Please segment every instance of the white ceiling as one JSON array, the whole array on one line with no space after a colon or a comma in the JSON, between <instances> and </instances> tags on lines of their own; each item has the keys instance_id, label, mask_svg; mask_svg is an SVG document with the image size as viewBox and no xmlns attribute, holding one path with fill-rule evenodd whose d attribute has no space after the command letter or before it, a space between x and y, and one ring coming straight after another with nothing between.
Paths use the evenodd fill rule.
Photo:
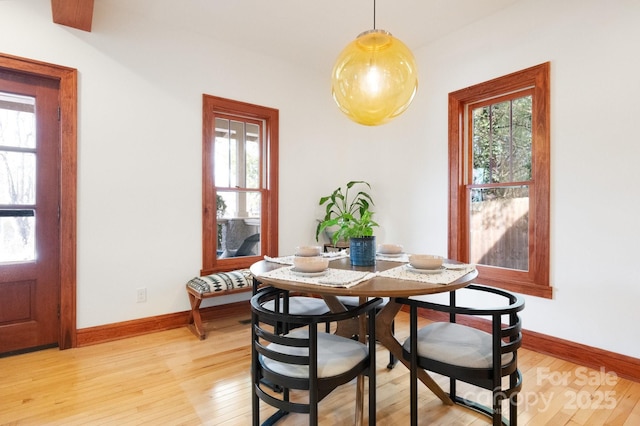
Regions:
<instances>
[{"instance_id":1,"label":"white ceiling","mask_svg":"<svg viewBox=\"0 0 640 426\"><path fill-rule=\"evenodd\" d=\"M171 31L190 30L223 42L298 63L304 63L312 67L323 67L331 66L343 48L360 33L373 28L373 0L124 0L96 0L94 8L93 31L101 31L101 19L125 19L130 22L155 21ZM376 0L376 28L387 30L413 50L417 49L449 33L516 3L519 0Z\"/></svg>"}]
</instances>

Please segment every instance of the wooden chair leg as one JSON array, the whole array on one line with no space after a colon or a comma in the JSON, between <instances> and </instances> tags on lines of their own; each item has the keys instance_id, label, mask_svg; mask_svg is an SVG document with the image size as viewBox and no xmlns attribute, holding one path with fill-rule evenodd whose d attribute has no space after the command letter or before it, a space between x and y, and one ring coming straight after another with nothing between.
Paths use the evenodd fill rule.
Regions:
<instances>
[{"instance_id":1,"label":"wooden chair leg","mask_svg":"<svg viewBox=\"0 0 640 426\"><path fill-rule=\"evenodd\" d=\"M201 316L199 310L200 305L202 301L202 298L197 297L193 294L189 292L188 294L191 307L191 310L189 316L189 322L188 326L192 333L201 340L205 339L206 335L203 328Z\"/></svg>"}]
</instances>

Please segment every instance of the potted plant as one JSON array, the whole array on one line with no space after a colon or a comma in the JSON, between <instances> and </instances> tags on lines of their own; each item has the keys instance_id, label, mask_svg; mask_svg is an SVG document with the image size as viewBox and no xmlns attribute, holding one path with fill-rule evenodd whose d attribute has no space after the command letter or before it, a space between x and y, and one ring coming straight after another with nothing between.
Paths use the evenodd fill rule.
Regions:
<instances>
[{"instance_id":1,"label":"potted plant","mask_svg":"<svg viewBox=\"0 0 640 426\"><path fill-rule=\"evenodd\" d=\"M375 264L375 254L376 246L372 228L379 226L372 218L374 213L370 209L374 204L371 196L364 190L360 190L350 198L350 192L356 185L370 187L369 183L362 181L349 181L345 188L339 187L329 195L320 198L319 205L325 205L325 216L318 224L316 230L316 241L318 241L320 233L330 226L336 228L331 240L334 245L340 240L349 240L351 263L358 266L369 266Z\"/></svg>"}]
</instances>

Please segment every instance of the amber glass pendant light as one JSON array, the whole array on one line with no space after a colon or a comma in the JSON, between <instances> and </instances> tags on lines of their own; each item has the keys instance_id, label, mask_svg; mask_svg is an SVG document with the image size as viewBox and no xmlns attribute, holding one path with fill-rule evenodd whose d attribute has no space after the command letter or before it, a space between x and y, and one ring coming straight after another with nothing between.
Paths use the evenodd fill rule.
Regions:
<instances>
[{"instance_id":1,"label":"amber glass pendant light","mask_svg":"<svg viewBox=\"0 0 640 426\"><path fill-rule=\"evenodd\" d=\"M406 110L413 99L417 90L417 69L414 56L406 45L386 31L375 29L375 0L374 1L374 29L362 33L341 52L334 66L332 76L332 94L341 111L354 121L364 125L374 126L386 123Z\"/></svg>"}]
</instances>

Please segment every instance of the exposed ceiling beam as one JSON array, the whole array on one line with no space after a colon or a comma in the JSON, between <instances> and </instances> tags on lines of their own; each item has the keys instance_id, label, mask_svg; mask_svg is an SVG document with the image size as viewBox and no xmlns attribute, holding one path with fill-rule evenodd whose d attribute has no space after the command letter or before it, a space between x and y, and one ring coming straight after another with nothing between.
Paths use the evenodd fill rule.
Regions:
<instances>
[{"instance_id":1,"label":"exposed ceiling beam","mask_svg":"<svg viewBox=\"0 0 640 426\"><path fill-rule=\"evenodd\" d=\"M90 32L91 31L94 0L51 0L51 6L52 10L53 22L59 24Z\"/></svg>"}]
</instances>

